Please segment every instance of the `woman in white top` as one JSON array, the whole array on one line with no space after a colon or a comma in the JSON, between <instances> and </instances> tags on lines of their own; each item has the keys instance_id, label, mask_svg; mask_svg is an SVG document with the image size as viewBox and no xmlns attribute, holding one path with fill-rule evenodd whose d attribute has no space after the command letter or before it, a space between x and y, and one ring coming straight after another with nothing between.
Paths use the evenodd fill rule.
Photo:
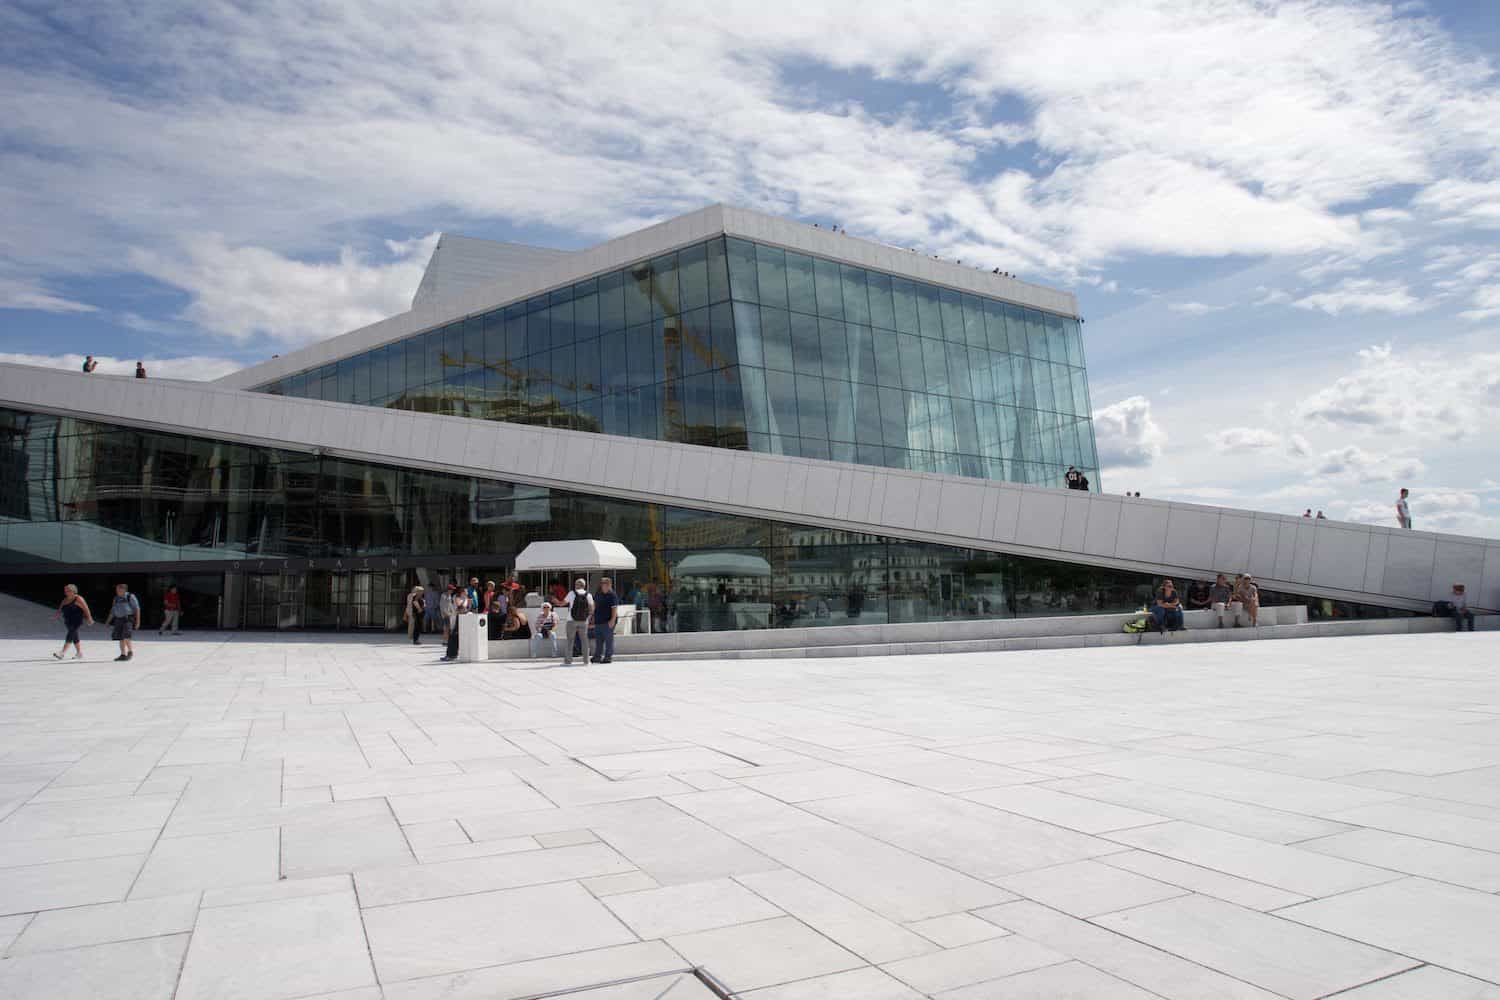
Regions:
<instances>
[{"instance_id":1,"label":"woman in white top","mask_svg":"<svg viewBox=\"0 0 1500 1000\"><path fill-rule=\"evenodd\" d=\"M543 602L535 622L530 641L530 655L535 658L540 642L544 640L550 641L554 657L560 653L557 632L558 620L550 602Z\"/></svg>"}]
</instances>

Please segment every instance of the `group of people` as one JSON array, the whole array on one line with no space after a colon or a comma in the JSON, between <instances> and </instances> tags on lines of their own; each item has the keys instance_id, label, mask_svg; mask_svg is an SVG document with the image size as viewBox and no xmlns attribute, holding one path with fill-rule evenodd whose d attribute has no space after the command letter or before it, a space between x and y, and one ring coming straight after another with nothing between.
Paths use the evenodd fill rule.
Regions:
<instances>
[{"instance_id":1,"label":"group of people","mask_svg":"<svg viewBox=\"0 0 1500 1000\"><path fill-rule=\"evenodd\" d=\"M82 363L81 369L84 374L92 374L97 370L98 362L92 355L87 355ZM143 379L147 378L147 371L142 361L137 361L134 373L134 377L138 379Z\"/></svg>"},{"instance_id":2,"label":"group of people","mask_svg":"<svg viewBox=\"0 0 1500 1000\"><path fill-rule=\"evenodd\" d=\"M1257 625L1260 600L1258 588L1250 573L1241 573L1232 584L1222 572L1212 585L1200 580L1190 586L1185 605L1172 579L1165 579L1156 592L1148 611L1156 628L1164 633L1184 629L1184 610L1210 610L1216 615L1217 627L1240 627L1246 623L1253 628Z\"/></svg>"},{"instance_id":3,"label":"group of people","mask_svg":"<svg viewBox=\"0 0 1500 1000\"><path fill-rule=\"evenodd\" d=\"M575 652L597 663L611 663L620 601L610 577L602 577L597 594L589 592L586 579L578 578L570 591L565 585L554 587L553 601L541 601L534 623L523 610L520 584L510 578L498 586L490 580L481 588L477 578L471 578L468 587L449 582L438 597L437 612L441 619L445 652L441 662L457 661L459 653L459 617L469 613L481 613L500 618L500 639L528 639L533 657L544 642L550 642L553 654L558 655L558 632L563 632L562 656L564 665L571 665ZM407 596L403 616L412 644L420 644L421 626L431 607L424 587L416 584Z\"/></svg>"},{"instance_id":4,"label":"group of people","mask_svg":"<svg viewBox=\"0 0 1500 1000\"><path fill-rule=\"evenodd\" d=\"M118 583L104 625L111 628L111 639L119 643L120 652L114 661L126 662L134 658L133 633L141 628L142 608L139 600L126 583ZM53 616L54 620L61 618L66 630L64 642L60 650L52 654L55 659L64 659L69 646L73 647L75 660L82 659L81 628L96 623L90 607L73 583L63 587L63 598ZM172 635L180 635L181 597L176 585L169 586L163 597L163 616L158 635L164 634L170 629Z\"/></svg>"},{"instance_id":5,"label":"group of people","mask_svg":"<svg viewBox=\"0 0 1500 1000\"><path fill-rule=\"evenodd\" d=\"M1326 519L1326 516L1322 510L1318 510L1315 518L1312 509L1308 507L1302 516L1304 519Z\"/></svg>"}]
</instances>

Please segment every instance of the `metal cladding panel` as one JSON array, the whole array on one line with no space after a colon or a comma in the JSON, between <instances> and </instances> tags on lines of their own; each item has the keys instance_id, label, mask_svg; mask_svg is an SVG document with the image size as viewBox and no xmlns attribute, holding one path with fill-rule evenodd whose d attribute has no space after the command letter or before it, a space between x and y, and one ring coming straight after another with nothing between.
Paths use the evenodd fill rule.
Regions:
<instances>
[{"instance_id":1,"label":"metal cladding panel","mask_svg":"<svg viewBox=\"0 0 1500 1000\"><path fill-rule=\"evenodd\" d=\"M418 469L425 469L948 545L1167 574L1211 577L1214 572L1254 571L1265 588L1421 610L1459 578L1476 589L1472 604L1480 610L1500 610L1500 548L1494 541L1343 523L1302 524L1301 519L1190 504L1129 500L1096 494L577 432L266 395L192 383L133 384L131 379L0 364L0 406ZM14 523L5 528L8 546L23 551L56 551L61 534L55 523ZM95 532L100 552L123 551L120 535ZM1292 580L1292 568L1307 567L1307 581ZM1225 565L1247 551L1248 566ZM194 426L183 426L187 413L199 414ZM1304 538L1314 551L1301 553Z\"/></svg>"}]
</instances>

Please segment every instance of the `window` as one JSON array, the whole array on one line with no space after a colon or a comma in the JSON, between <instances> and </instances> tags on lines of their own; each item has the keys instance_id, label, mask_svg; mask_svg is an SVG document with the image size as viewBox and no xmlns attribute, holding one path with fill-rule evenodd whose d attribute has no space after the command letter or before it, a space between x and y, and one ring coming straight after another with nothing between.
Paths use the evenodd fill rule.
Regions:
<instances>
[{"instance_id":1,"label":"window","mask_svg":"<svg viewBox=\"0 0 1500 1000\"><path fill-rule=\"evenodd\" d=\"M786 257L786 274L788 290L788 305L794 311L812 315L817 314L817 301L815 287L814 267L812 258L802 254L788 253Z\"/></svg>"},{"instance_id":2,"label":"window","mask_svg":"<svg viewBox=\"0 0 1500 1000\"><path fill-rule=\"evenodd\" d=\"M786 268L785 252L781 249L764 246L756 246L756 257L759 294L762 307L773 307L786 308L788 304L788 286Z\"/></svg>"}]
</instances>

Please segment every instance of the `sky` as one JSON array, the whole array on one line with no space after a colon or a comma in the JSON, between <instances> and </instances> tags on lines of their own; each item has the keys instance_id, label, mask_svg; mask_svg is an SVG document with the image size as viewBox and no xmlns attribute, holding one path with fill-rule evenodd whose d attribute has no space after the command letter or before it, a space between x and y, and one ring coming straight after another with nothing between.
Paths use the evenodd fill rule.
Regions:
<instances>
[{"instance_id":1,"label":"sky","mask_svg":"<svg viewBox=\"0 0 1500 1000\"><path fill-rule=\"evenodd\" d=\"M154 374L207 379L407 309L439 231L574 249L716 202L744 205L1072 289L1079 297L1105 491L1391 524L1397 488L1409 486L1415 527L1500 538L1500 4L1490 0L1393 4L1256 0L975 2L470 3L318 2L72 4L0 0L0 360L76 367L87 352L122 374L143 357Z\"/></svg>"}]
</instances>

